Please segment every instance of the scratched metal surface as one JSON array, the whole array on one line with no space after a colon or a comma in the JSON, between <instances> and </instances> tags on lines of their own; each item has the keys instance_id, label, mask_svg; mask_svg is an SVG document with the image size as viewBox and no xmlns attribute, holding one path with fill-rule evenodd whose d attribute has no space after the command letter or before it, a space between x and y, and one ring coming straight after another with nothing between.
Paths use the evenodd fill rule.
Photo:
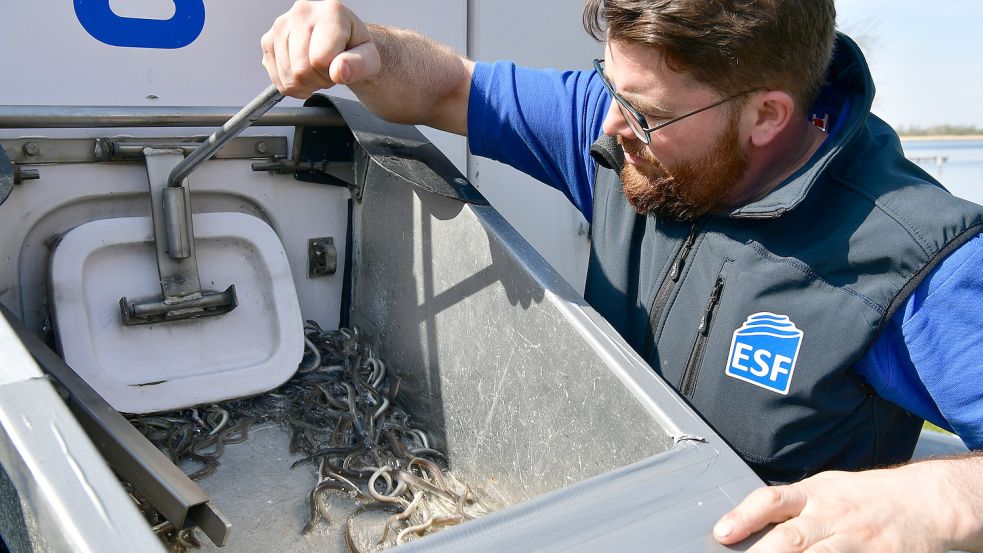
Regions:
<instances>
[{"instance_id":1,"label":"scratched metal surface","mask_svg":"<svg viewBox=\"0 0 983 553\"><path fill-rule=\"evenodd\" d=\"M714 521L762 483L731 449L665 384L492 207L468 205L411 188L369 165L363 198L354 211L352 319L402 380L401 394L411 412L436 432L454 473L496 500L500 511L403 546L406 551L591 551L597 550L726 551L709 534Z\"/></svg>"},{"instance_id":2,"label":"scratched metal surface","mask_svg":"<svg viewBox=\"0 0 983 553\"><path fill-rule=\"evenodd\" d=\"M363 202L356 212L356 255L353 300L353 320L377 346L381 356L402 375L402 397L411 398L410 410L436 431L455 471L479 487L490 483L502 505L509 505L641 460L672 446L671 437L593 350L579 330L569 323L562 310L566 301L556 295L573 291L554 273L534 274L530 262L544 263L509 226L490 229L482 219L497 216L491 208L474 207L426 193L417 193L380 173L370 174Z\"/></svg>"},{"instance_id":3,"label":"scratched metal surface","mask_svg":"<svg viewBox=\"0 0 983 553\"><path fill-rule=\"evenodd\" d=\"M0 531L13 539L8 544L12 553L32 552L119 551L164 552L161 546L81 428L61 401L50 382L42 377L0 385L0 463L5 473L0 509L20 509L6 514L0 524ZM104 549L107 543L113 544L110 549Z\"/></svg>"},{"instance_id":4,"label":"scratched metal surface","mask_svg":"<svg viewBox=\"0 0 983 553\"><path fill-rule=\"evenodd\" d=\"M0 477L0 530L11 553L39 552L100 551L106 543L113 543L116 551L163 551L117 480L48 380L43 375L3 316L0 316L0 463L3 473Z\"/></svg>"}]
</instances>

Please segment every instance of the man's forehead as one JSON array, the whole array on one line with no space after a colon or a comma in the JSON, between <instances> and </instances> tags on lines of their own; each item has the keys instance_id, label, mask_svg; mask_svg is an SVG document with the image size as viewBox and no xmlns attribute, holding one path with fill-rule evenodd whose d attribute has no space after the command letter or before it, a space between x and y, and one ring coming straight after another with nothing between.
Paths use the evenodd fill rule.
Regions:
<instances>
[{"instance_id":1,"label":"man's forehead","mask_svg":"<svg viewBox=\"0 0 983 553\"><path fill-rule=\"evenodd\" d=\"M636 99L640 100L644 99L658 107L671 107L657 105L671 103L670 99L684 93L689 94L708 90L708 87L702 86L688 74L672 70L668 67L664 53L659 49L651 46L621 41L609 41L605 48L605 63L604 72L615 84L622 95L630 101Z\"/></svg>"}]
</instances>

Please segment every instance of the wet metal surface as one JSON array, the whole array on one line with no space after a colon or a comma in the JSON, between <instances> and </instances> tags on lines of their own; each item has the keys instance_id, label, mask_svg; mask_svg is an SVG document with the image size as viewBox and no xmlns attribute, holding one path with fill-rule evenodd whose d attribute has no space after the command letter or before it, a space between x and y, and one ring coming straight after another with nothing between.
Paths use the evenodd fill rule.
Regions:
<instances>
[{"instance_id":1,"label":"wet metal surface","mask_svg":"<svg viewBox=\"0 0 983 553\"><path fill-rule=\"evenodd\" d=\"M199 484L232 522L233 530L227 547L219 548L209 543L203 543L202 551L217 551L239 552L262 551L290 553L336 551L344 551L344 539L338 524L326 524L307 536L301 533L308 513L307 494L315 483L315 476L309 467L291 470L290 465L302 456L289 454L289 437L286 431L270 423L253 428L246 443L226 446L215 474L200 480Z\"/></svg>"},{"instance_id":2,"label":"wet metal surface","mask_svg":"<svg viewBox=\"0 0 983 553\"><path fill-rule=\"evenodd\" d=\"M340 494L324 495L327 518L306 535L302 533L309 512L308 493L318 480L308 464L291 470L291 465L303 456L288 454L290 440L286 431L272 424L262 424L252 430L246 442L227 446L214 474L198 482L232 522L234 530L227 546L220 548L204 540L201 551L305 553L346 552L344 524L358 503ZM391 513L368 513L358 517L354 532L363 551L374 551L384 523Z\"/></svg>"},{"instance_id":3,"label":"wet metal surface","mask_svg":"<svg viewBox=\"0 0 983 553\"><path fill-rule=\"evenodd\" d=\"M487 514L488 506L472 487L446 472L445 454L432 448L428 431L402 408L403 399L398 392L402 378L388 369L386 363L365 346L365 338L355 329L324 330L312 320L305 323L306 354L293 379L267 394L178 411L133 417L128 420L171 460L181 464L192 480L204 480L218 471L226 450L248 441L253 426L274 424L290 433L285 452L302 456L289 467L315 473L314 484L296 492L298 498L307 497L308 514L301 535L314 535L325 524L343 527L347 551L354 553L401 544ZM152 503L143 502L143 494L134 494L150 524L176 552L200 547L200 542L179 523L164 523ZM365 522L382 513L388 516L375 526ZM339 510L327 511L327 503L341 504ZM291 520L280 520L279 526L290 525ZM226 541L211 539L220 547ZM207 533L209 527L198 524Z\"/></svg>"}]
</instances>

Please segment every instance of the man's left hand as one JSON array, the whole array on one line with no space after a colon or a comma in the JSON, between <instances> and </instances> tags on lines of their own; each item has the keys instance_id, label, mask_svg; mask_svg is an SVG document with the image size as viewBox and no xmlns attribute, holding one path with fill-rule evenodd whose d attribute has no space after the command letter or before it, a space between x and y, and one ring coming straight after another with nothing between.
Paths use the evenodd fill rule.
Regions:
<instances>
[{"instance_id":1,"label":"man's left hand","mask_svg":"<svg viewBox=\"0 0 983 553\"><path fill-rule=\"evenodd\" d=\"M776 524L749 551L755 553L837 553L883 551L922 553L944 552L967 545L975 545L973 523L965 519L967 510L977 498L966 499L965 490L973 491L978 473L961 482L958 476L969 476L966 471L979 471L981 457L928 461L892 468L853 473L841 472L825 472L791 485L761 488L753 492L733 510L720 519L713 529L714 537L724 545L735 544L771 524Z\"/></svg>"}]
</instances>

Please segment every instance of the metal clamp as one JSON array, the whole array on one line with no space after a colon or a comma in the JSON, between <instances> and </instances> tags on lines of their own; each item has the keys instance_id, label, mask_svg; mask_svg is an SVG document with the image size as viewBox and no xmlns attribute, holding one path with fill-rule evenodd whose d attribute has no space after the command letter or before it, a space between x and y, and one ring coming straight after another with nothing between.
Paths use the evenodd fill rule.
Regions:
<instances>
[{"instance_id":1,"label":"metal clamp","mask_svg":"<svg viewBox=\"0 0 983 553\"><path fill-rule=\"evenodd\" d=\"M232 311L238 304L234 283L223 292L203 291L201 286L194 241L189 193L185 186L174 188L167 185L169 173L184 159L181 150L160 150L148 147L144 149L150 186L157 264L161 283L162 297L133 301L124 296L120 300L121 321L125 325L138 325L219 315Z\"/></svg>"},{"instance_id":2,"label":"metal clamp","mask_svg":"<svg viewBox=\"0 0 983 553\"><path fill-rule=\"evenodd\" d=\"M186 177L199 165L214 155L221 147L248 127L283 98L275 86L271 85L236 114L197 148L184 158L183 149L162 149L147 147L142 150L146 158L151 194L157 260L163 297L132 303L125 297L120 299L121 320L125 326L220 315L231 311L238 306L234 284L223 292L202 291L196 256L189 192L185 184Z\"/></svg>"}]
</instances>

